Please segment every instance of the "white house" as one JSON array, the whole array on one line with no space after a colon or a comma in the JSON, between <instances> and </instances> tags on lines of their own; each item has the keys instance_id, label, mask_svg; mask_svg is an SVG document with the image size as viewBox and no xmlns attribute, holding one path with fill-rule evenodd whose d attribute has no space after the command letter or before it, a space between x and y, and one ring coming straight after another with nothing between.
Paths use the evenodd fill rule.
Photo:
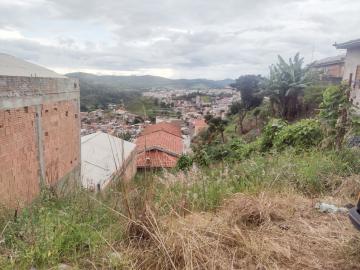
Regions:
<instances>
[{"instance_id":1,"label":"white house","mask_svg":"<svg viewBox=\"0 0 360 270\"><path fill-rule=\"evenodd\" d=\"M343 80L349 83L352 89L351 98L356 106L360 105L360 39L356 39L342 43L335 43L334 46L338 49L346 49L346 53L344 71Z\"/></svg>"},{"instance_id":2,"label":"white house","mask_svg":"<svg viewBox=\"0 0 360 270\"><path fill-rule=\"evenodd\" d=\"M120 178L126 181L130 180L136 174L136 145L129 142L102 132L98 132L81 137L81 156L82 160L81 169L81 179L83 187L85 188L99 191L103 189L107 186L114 180Z\"/></svg>"}]
</instances>

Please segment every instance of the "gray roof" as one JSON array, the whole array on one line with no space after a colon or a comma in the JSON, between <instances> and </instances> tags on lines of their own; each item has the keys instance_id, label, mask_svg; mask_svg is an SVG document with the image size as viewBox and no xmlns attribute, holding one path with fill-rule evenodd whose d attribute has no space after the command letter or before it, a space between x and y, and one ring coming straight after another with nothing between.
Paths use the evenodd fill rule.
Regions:
<instances>
[{"instance_id":1,"label":"gray roof","mask_svg":"<svg viewBox=\"0 0 360 270\"><path fill-rule=\"evenodd\" d=\"M356 40L352 40L342 43L335 43L334 46L338 49L346 49L360 47L360 39L354 39Z\"/></svg>"},{"instance_id":2,"label":"gray roof","mask_svg":"<svg viewBox=\"0 0 360 270\"><path fill-rule=\"evenodd\" d=\"M112 177L116 172L120 171L125 164L123 164L135 149L136 145L132 143L102 132L98 132L81 137L81 156L82 160L81 171L81 175L82 185L86 188L95 188L99 183L102 189L104 187L110 182Z\"/></svg>"},{"instance_id":3,"label":"gray roof","mask_svg":"<svg viewBox=\"0 0 360 270\"><path fill-rule=\"evenodd\" d=\"M34 77L57 78L66 78L66 77L55 72L40 66L31 63L7 54L0 53L0 76L13 76L30 77Z\"/></svg>"},{"instance_id":4,"label":"gray roof","mask_svg":"<svg viewBox=\"0 0 360 270\"><path fill-rule=\"evenodd\" d=\"M329 57L315 61L313 64L314 67L320 67L335 64L342 63L346 60L345 59L346 56L342 54L343 55L340 55Z\"/></svg>"}]
</instances>

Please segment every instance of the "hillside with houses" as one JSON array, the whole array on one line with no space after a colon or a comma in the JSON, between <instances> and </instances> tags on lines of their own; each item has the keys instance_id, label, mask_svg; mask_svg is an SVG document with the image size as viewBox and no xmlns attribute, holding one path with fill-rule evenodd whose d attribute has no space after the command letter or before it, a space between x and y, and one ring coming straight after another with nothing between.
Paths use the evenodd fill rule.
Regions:
<instances>
[{"instance_id":1,"label":"hillside with houses","mask_svg":"<svg viewBox=\"0 0 360 270\"><path fill-rule=\"evenodd\" d=\"M112 0L70 1L48 0L0 0L0 269L9 270L144 270L317 270L360 269L360 38L357 32L360 2L347 0L272 1Z\"/></svg>"}]
</instances>

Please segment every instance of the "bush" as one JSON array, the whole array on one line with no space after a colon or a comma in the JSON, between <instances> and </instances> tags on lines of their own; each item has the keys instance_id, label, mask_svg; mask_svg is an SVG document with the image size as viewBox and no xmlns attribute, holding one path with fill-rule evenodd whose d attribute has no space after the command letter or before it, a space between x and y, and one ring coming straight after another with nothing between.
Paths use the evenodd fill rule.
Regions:
<instances>
[{"instance_id":1,"label":"bush","mask_svg":"<svg viewBox=\"0 0 360 270\"><path fill-rule=\"evenodd\" d=\"M260 147L261 151L266 151L273 147L275 137L276 137L279 132L287 126L287 124L284 120L280 119L272 119L264 128L262 133Z\"/></svg>"},{"instance_id":2,"label":"bush","mask_svg":"<svg viewBox=\"0 0 360 270\"><path fill-rule=\"evenodd\" d=\"M180 170L186 171L190 169L192 167L193 163L193 161L191 157L187 155L186 156L185 154L181 156L178 160L177 164L177 168Z\"/></svg>"},{"instance_id":3,"label":"bush","mask_svg":"<svg viewBox=\"0 0 360 270\"><path fill-rule=\"evenodd\" d=\"M305 149L316 146L321 142L322 138L322 133L321 129L320 124L317 120L311 119L305 119L283 128L276 134L273 142L275 147L278 149L283 149L288 146L294 147L300 149Z\"/></svg>"}]
</instances>

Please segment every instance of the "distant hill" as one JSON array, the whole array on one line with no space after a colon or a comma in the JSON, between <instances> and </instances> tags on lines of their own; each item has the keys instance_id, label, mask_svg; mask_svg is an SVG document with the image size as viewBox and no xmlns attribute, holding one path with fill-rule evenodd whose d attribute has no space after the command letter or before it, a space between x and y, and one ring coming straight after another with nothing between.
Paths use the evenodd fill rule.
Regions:
<instances>
[{"instance_id":1,"label":"distant hill","mask_svg":"<svg viewBox=\"0 0 360 270\"><path fill-rule=\"evenodd\" d=\"M155 88L183 89L199 89L218 88L222 88L234 82L234 80L230 79L221 80L193 79L170 79L162 77L156 76L147 75L143 76L125 76L97 75L86 73L82 73L70 73L65 75L72 78L78 78L81 86L84 82L86 86L87 85L100 85L112 88L119 90L141 90Z\"/></svg>"},{"instance_id":2,"label":"distant hill","mask_svg":"<svg viewBox=\"0 0 360 270\"><path fill-rule=\"evenodd\" d=\"M65 76L79 79L80 83L80 96L81 110L84 111L92 110L98 108L106 108L107 104L112 103L120 103L129 104L141 96L140 92L149 89L157 88L180 89L196 89L223 88L234 81L229 79L218 81L202 79L181 79L175 80L154 76L102 76L86 73L70 73Z\"/></svg>"}]
</instances>

